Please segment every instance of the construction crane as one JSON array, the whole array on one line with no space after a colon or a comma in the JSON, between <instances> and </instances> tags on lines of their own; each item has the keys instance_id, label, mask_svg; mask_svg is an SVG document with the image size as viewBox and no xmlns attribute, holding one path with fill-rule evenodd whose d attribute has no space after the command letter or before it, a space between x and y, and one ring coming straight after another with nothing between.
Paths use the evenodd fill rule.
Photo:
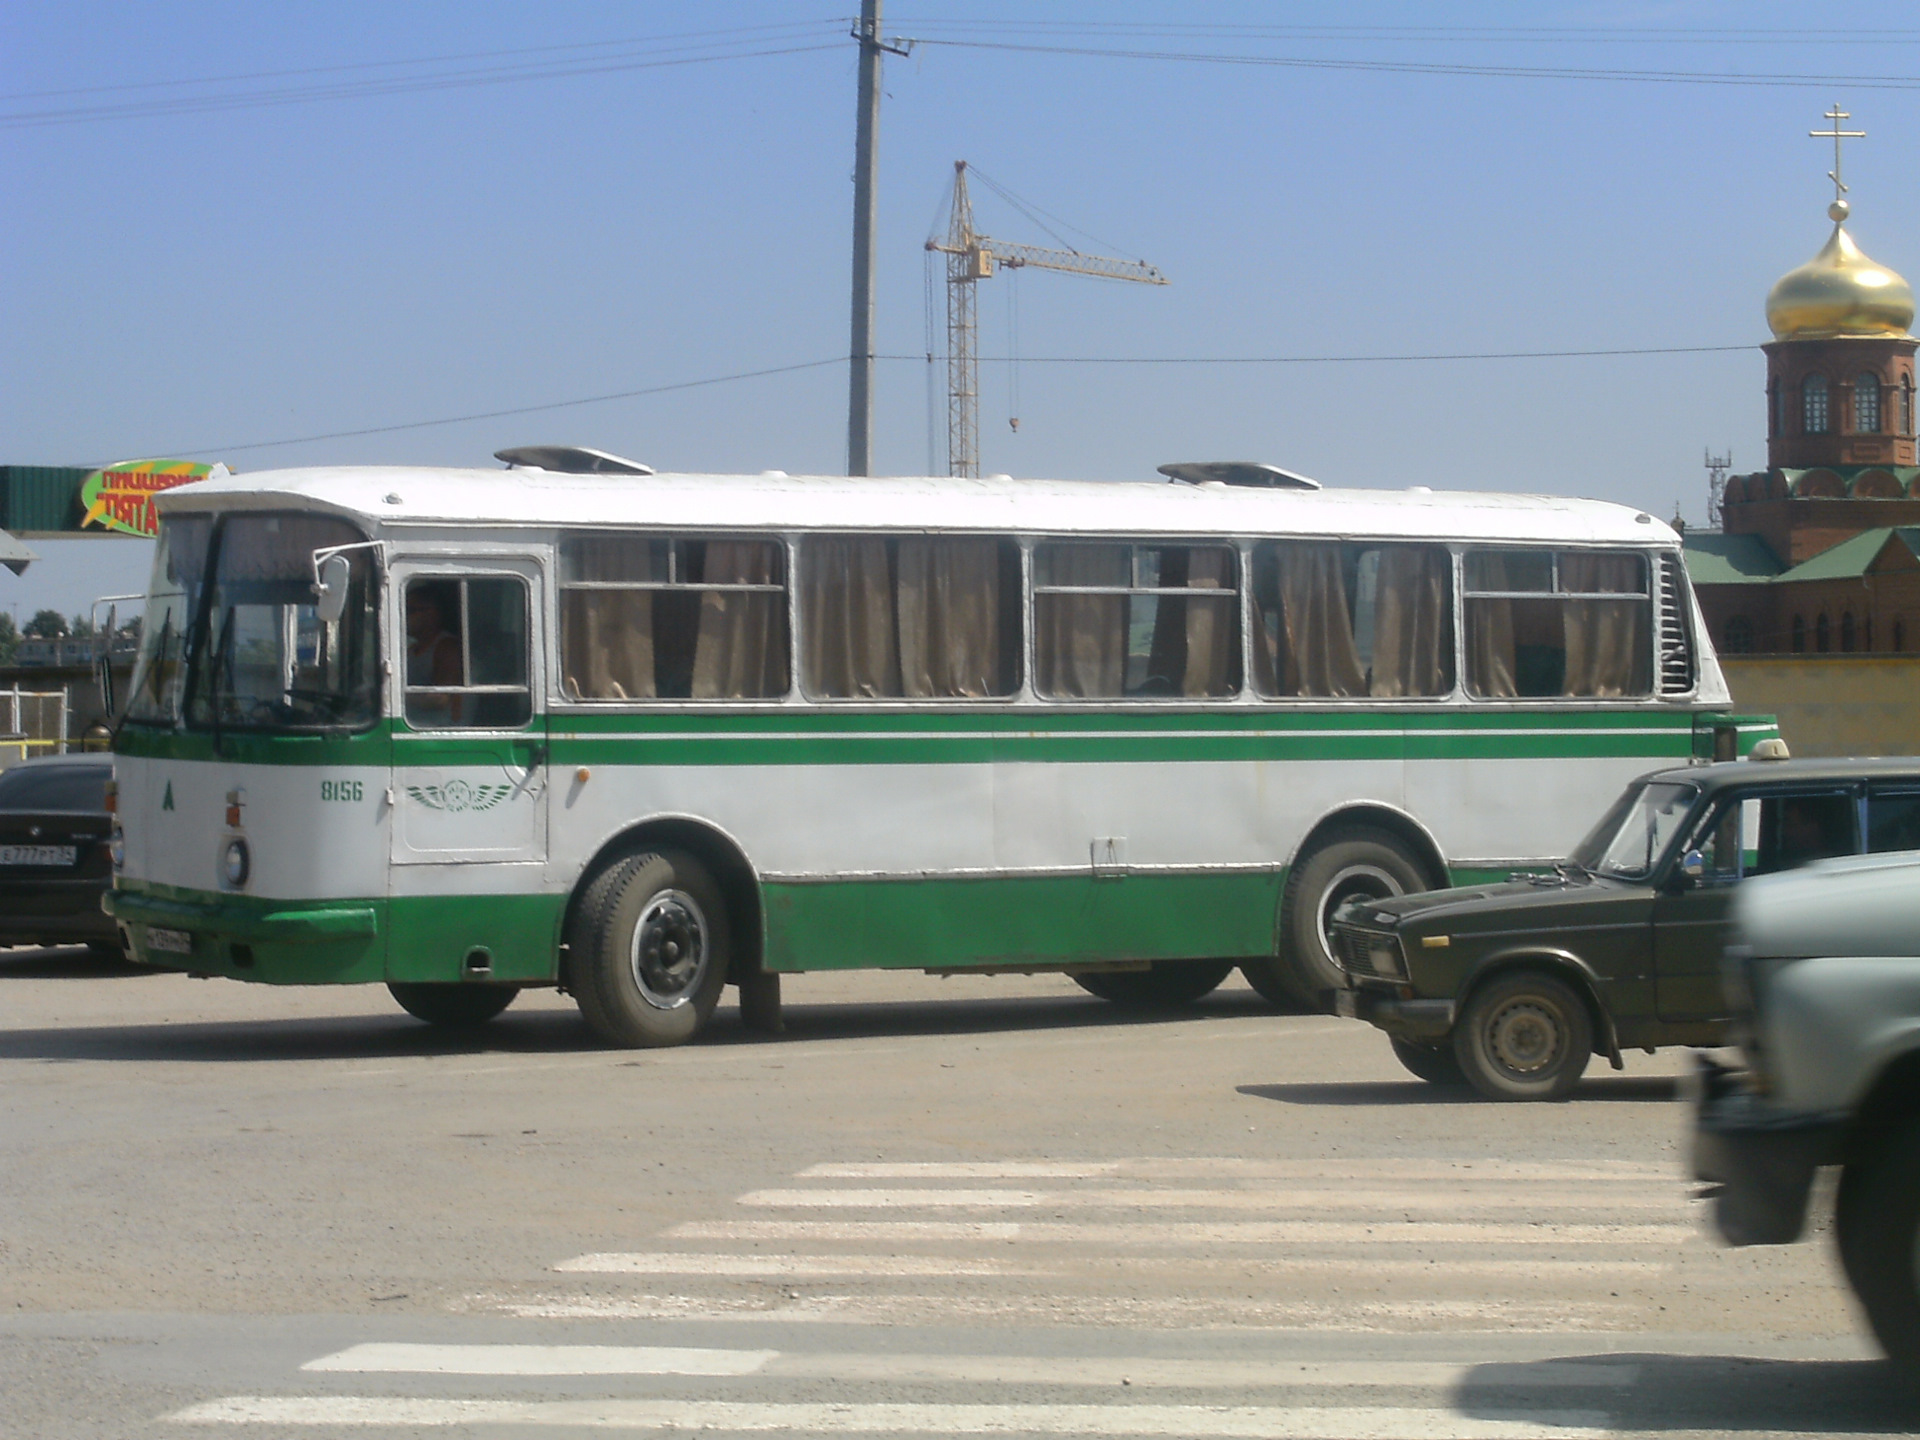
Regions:
<instances>
[{"instance_id":1,"label":"construction crane","mask_svg":"<svg viewBox=\"0 0 1920 1440\"><path fill-rule=\"evenodd\" d=\"M978 425L978 367L975 285L994 274L997 266L1012 269L1026 267L1157 285L1170 283L1158 269L1142 261L1129 261L1064 250L998 241L975 232L967 183L967 161L957 161L946 239L929 238L925 249L947 256L948 416L948 469L951 476L979 476Z\"/></svg>"}]
</instances>

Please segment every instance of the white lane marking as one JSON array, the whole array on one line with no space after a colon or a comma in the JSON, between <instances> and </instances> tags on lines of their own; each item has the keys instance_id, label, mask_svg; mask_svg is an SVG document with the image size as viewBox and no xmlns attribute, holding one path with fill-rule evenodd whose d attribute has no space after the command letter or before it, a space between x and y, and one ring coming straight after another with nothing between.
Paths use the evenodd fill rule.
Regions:
<instances>
[{"instance_id":1,"label":"white lane marking","mask_svg":"<svg viewBox=\"0 0 1920 1440\"><path fill-rule=\"evenodd\" d=\"M1111 1188L1091 1188L1062 1191L908 1188L772 1189L747 1192L737 1203L756 1208L918 1209L922 1208L1197 1209L1281 1211L1301 1209L1319 1214L1336 1207L1344 1217L1356 1210L1438 1210L1454 1213L1467 1209L1520 1209L1537 1213L1560 1209L1605 1209L1613 1212L1648 1211L1680 1216L1688 1214L1688 1203L1682 1195L1639 1201L1563 1187L1531 1193L1492 1194L1481 1192L1343 1189L1274 1191Z\"/></svg>"},{"instance_id":2,"label":"white lane marking","mask_svg":"<svg viewBox=\"0 0 1920 1440\"><path fill-rule=\"evenodd\" d=\"M1488 1302L1438 1300L1372 1301L1358 1298L1342 1303L1216 1298L1153 1298L1052 1295L1017 1295L998 1297L815 1294L798 1299L645 1295L623 1297L551 1296L529 1299L479 1295L467 1297L471 1305L523 1319L660 1319L891 1326L907 1323L1004 1321L1167 1328L1222 1325L1303 1328L1340 1333L1387 1334L1480 1331L1506 1333L1518 1329L1564 1333L1613 1333L1634 1328L1645 1307L1625 1301L1547 1302L1505 1298Z\"/></svg>"},{"instance_id":3,"label":"white lane marking","mask_svg":"<svg viewBox=\"0 0 1920 1440\"><path fill-rule=\"evenodd\" d=\"M1683 1244L1698 1235L1693 1225L1558 1223L1519 1224L1381 1220L1298 1220L1226 1223L1211 1225L1103 1225L1050 1222L1020 1222L1017 1238L1024 1240L1088 1243L1199 1243L1226 1238L1246 1243L1337 1244L1357 1243L1440 1243L1494 1245L1628 1245ZM671 1234L690 1237L697 1232L676 1226ZM867 1230L862 1235L877 1239L882 1232ZM715 1232L708 1228L696 1233L711 1236ZM737 1231L727 1238L741 1238Z\"/></svg>"},{"instance_id":4,"label":"white lane marking","mask_svg":"<svg viewBox=\"0 0 1920 1440\"><path fill-rule=\"evenodd\" d=\"M321 1395L295 1397L231 1396L187 1407L166 1417L178 1423L302 1426L469 1426L486 1424L640 1430L699 1430L841 1434L917 1433L943 1435L1025 1434L1171 1437L1322 1440L1603 1440L1609 1433L1606 1413L1580 1410L1515 1411L1495 1416L1470 1416L1439 1408L1128 1405L802 1404L604 1399L552 1401L425 1399Z\"/></svg>"},{"instance_id":5,"label":"white lane marking","mask_svg":"<svg viewBox=\"0 0 1920 1440\"><path fill-rule=\"evenodd\" d=\"M1244 1361L1150 1357L1071 1357L788 1353L782 1353L759 1373L772 1377L868 1381L1109 1386L1128 1385L1141 1388L1352 1387L1451 1390L1469 1381L1483 1389L1626 1389L1637 1383L1639 1366L1564 1362L1491 1366L1462 1363L1341 1361L1325 1362Z\"/></svg>"},{"instance_id":6,"label":"white lane marking","mask_svg":"<svg viewBox=\"0 0 1920 1440\"><path fill-rule=\"evenodd\" d=\"M706 1240L896 1241L981 1239L1008 1242L1160 1245L1172 1250L1182 1245L1237 1243L1269 1244L1276 1238L1258 1221L1243 1225L1044 1227L1035 1224L942 1222L713 1221L681 1223L664 1232L667 1238ZM1375 1248L1350 1257L1289 1256L1276 1258L1258 1257L1253 1262L1268 1270L1384 1272L1447 1274L1649 1275L1671 1273L1676 1261L1606 1259L1516 1258L1430 1259L1385 1255ZM1191 1257L1170 1255L1151 1258L1161 1263L1193 1264ZM1227 1262L1238 1266L1249 1262L1243 1258Z\"/></svg>"},{"instance_id":7,"label":"white lane marking","mask_svg":"<svg viewBox=\"0 0 1920 1440\"><path fill-rule=\"evenodd\" d=\"M955 1276L1033 1277L1052 1273L1016 1267L989 1260L965 1260L934 1256L819 1255L807 1256L648 1252L587 1254L563 1261L551 1267L558 1272L621 1274L820 1277L847 1276L929 1277Z\"/></svg>"},{"instance_id":8,"label":"white lane marking","mask_svg":"<svg viewBox=\"0 0 1920 1440\"><path fill-rule=\"evenodd\" d=\"M1673 1185L1672 1170L1633 1164L1606 1165L1494 1160L1442 1162L1390 1159L1318 1160L1258 1160L1225 1156L1073 1162L1034 1161L821 1163L798 1172L796 1178L847 1179L909 1179L1180 1178L1316 1179L1345 1183L1362 1176L1405 1181L1456 1180L1474 1184L1491 1181L1614 1181Z\"/></svg>"},{"instance_id":9,"label":"white lane marking","mask_svg":"<svg viewBox=\"0 0 1920 1440\"><path fill-rule=\"evenodd\" d=\"M1155 1357L885 1354L637 1347L364 1343L302 1365L306 1371L511 1376L663 1375L745 1376L866 1381L1198 1388L1263 1387L1276 1388L1347 1387L1451 1390L1470 1382L1482 1389L1629 1388L1638 1382L1639 1365L1552 1361L1511 1365L1444 1362L1222 1360Z\"/></svg>"},{"instance_id":10,"label":"white lane marking","mask_svg":"<svg viewBox=\"0 0 1920 1440\"><path fill-rule=\"evenodd\" d=\"M303 1364L302 1370L327 1372L531 1376L636 1375L739 1376L758 1373L778 1351L616 1346L551 1346L512 1344L467 1345L443 1344L365 1343Z\"/></svg>"}]
</instances>

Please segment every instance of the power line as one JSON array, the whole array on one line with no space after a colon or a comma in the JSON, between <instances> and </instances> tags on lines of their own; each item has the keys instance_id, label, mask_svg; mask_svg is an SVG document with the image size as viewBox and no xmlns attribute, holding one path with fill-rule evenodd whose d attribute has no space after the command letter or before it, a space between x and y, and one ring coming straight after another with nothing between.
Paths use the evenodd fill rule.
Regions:
<instances>
[{"instance_id":1,"label":"power line","mask_svg":"<svg viewBox=\"0 0 1920 1440\"><path fill-rule=\"evenodd\" d=\"M1593 358L1745 352L1756 348L1751 344L1730 345L1622 348L1548 351L1261 356L1148 356L1126 357L1090 356L979 356L980 361L990 363L1048 364L1063 365L1272 365L1497 361L1501 360ZM924 362L924 355L888 354L876 356L877 360Z\"/></svg>"},{"instance_id":2,"label":"power line","mask_svg":"<svg viewBox=\"0 0 1920 1440\"><path fill-rule=\"evenodd\" d=\"M931 36L913 38L916 45L1015 53L1256 67L1487 78L1520 78L1758 87L1846 86L1855 89L1920 91L1920 78L1901 76L1785 74L1743 75L1685 71L1611 69L1243 55L956 39Z\"/></svg>"},{"instance_id":3,"label":"power line","mask_svg":"<svg viewBox=\"0 0 1920 1440\"><path fill-rule=\"evenodd\" d=\"M1343 355L1237 356L1018 356L1020 364L1079 365L1263 365L1463 362L1532 359L1564 359L1723 353L1752 350L1752 345L1732 345L1511 352L1485 352ZM811 370L846 363L843 355L803 362L630 390L467 414L239 444L197 445L166 450L170 455L229 454L317 442L387 434L552 411ZM876 361L926 363L925 354L875 354ZM1012 363L1014 356L982 356L985 363Z\"/></svg>"},{"instance_id":4,"label":"power line","mask_svg":"<svg viewBox=\"0 0 1920 1440\"><path fill-rule=\"evenodd\" d=\"M707 54L588 59L528 63L434 74L253 90L229 94L194 95L112 104L0 112L0 130L16 130L70 124L253 109L330 100L367 98L639 71L644 70L842 50L843 42L836 40L817 43L799 43L751 49L726 49Z\"/></svg>"},{"instance_id":5,"label":"power line","mask_svg":"<svg viewBox=\"0 0 1920 1440\"><path fill-rule=\"evenodd\" d=\"M625 391L461 415L247 443L178 447L165 453L183 455L211 453L228 454L323 441L386 434L537 413L698 388L843 364L845 356L835 357Z\"/></svg>"}]
</instances>

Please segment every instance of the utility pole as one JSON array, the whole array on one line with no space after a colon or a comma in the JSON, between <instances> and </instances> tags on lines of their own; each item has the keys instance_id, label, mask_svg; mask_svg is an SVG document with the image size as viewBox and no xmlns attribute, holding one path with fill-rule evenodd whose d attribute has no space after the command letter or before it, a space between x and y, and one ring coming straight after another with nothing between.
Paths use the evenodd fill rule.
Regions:
<instances>
[{"instance_id":1,"label":"utility pole","mask_svg":"<svg viewBox=\"0 0 1920 1440\"><path fill-rule=\"evenodd\" d=\"M863 0L861 17L853 36L860 44L854 209L848 439L848 474L858 476L869 475L872 426L872 386L874 359L872 325L874 308L873 253L876 212L875 179L882 53L907 54L910 45L887 45L881 35L881 0Z\"/></svg>"}]
</instances>

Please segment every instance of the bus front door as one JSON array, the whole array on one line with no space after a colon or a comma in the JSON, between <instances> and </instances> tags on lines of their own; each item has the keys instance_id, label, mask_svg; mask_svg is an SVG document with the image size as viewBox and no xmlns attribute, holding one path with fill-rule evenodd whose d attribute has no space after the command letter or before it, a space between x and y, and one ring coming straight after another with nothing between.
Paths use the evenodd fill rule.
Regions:
<instances>
[{"instance_id":1,"label":"bus front door","mask_svg":"<svg viewBox=\"0 0 1920 1440\"><path fill-rule=\"evenodd\" d=\"M403 705L395 732L388 979L407 982L552 978L555 955L551 919L541 893L547 846L547 738L537 637L541 634L539 567L531 560L444 561L398 559L393 578L405 612L405 632L396 638Z\"/></svg>"}]
</instances>

